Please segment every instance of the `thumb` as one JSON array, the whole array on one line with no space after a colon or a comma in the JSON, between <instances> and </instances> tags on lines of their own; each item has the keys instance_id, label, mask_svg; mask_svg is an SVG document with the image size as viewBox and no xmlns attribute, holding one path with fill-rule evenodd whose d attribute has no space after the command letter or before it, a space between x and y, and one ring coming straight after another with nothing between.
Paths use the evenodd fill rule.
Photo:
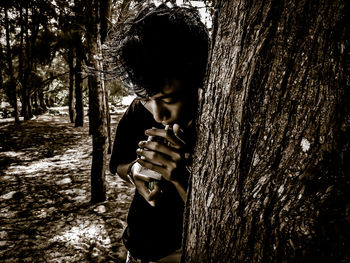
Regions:
<instances>
[{"instance_id":1,"label":"thumb","mask_svg":"<svg viewBox=\"0 0 350 263\"><path fill-rule=\"evenodd\" d=\"M184 144L186 144L183 138L184 138L184 131L181 129L179 124L175 123L172 128L175 136Z\"/></svg>"}]
</instances>

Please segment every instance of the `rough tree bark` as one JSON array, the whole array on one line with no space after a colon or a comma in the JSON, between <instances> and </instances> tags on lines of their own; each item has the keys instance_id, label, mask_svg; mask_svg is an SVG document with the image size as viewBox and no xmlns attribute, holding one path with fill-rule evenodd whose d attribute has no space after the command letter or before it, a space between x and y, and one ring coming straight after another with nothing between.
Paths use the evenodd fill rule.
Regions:
<instances>
[{"instance_id":1,"label":"rough tree bark","mask_svg":"<svg viewBox=\"0 0 350 263\"><path fill-rule=\"evenodd\" d=\"M349 58L349 33L345 21L349 21L349 3L341 0L329 1L279 1L275 0L257 1L219 1L217 8L217 19L215 25L211 60L209 65L207 85L201 105L198 121L198 137L186 211L183 262L350 262L350 193L350 113L350 84L345 82L350 65Z\"/></svg>"},{"instance_id":2,"label":"rough tree bark","mask_svg":"<svg viewBox=\"0 0 350 263\"><path fill-rule=\"evenodd\" d=\"M91 70L91 71L88 77L89 89L89 117L93 142L93 155L91 171L91 201L96 202L105 201L105 177L108 143L107 139L106 106L105 91L103 75L103 70L101 61L102 57L100 26L100 15L101 1L97 0L90 0L86 8L88 21L87 22L87 35L86 35L88 50L88 58L87 65Z\"/></svg>"}]
</instances>

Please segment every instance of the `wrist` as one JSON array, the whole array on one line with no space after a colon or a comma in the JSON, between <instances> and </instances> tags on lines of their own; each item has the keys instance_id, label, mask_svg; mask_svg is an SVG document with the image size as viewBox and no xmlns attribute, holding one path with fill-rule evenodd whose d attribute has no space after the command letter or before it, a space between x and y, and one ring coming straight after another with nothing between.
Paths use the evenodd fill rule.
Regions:
<instances>
[{"instance_id":1,"label":"wrist","mask_svg":"<svg viewBox=\"0 0 350 263\"><path fill-rule=\"evenodd\" d=\"M135 159L134 161L130 163L130 166L129 164L127 171L127 175L126 173L129 182L134 185L135 185L135 181L133 176L133 172L132 169L134 165L137 161Z\"/></svg>"}]
</instances>

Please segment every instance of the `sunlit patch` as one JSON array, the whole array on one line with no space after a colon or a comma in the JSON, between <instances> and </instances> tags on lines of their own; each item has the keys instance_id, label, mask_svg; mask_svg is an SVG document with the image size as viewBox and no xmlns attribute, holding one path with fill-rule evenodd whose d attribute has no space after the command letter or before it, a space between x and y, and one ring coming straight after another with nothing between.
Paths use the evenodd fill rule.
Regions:
<instances>
[{"instance_id":1,"label":"sunlit patch","mask_svg":"<svg viewBox=\"0 0 350 263\"><path fill-rule=\"evenodd\" d=\"M39 161L35 162L30 163L32 164L26 165L17 165L8 169L8 174L21 174L19 175L26 174L27 176L28 177L34 177L39 176L41 175L36 172L48 171L49 168L51 164L50 162L42 161Z\"/></svg>"},{"instance_id":2,"label":"sunlit patch","mask_svg":"<svg viewBox=\"0 0 350 263\"><path fill-rule=\"evenodd\" d=\"M25 152L20 152L8 151L6 152L2 152L1 155L8 157L16 157L21 156L25 154Z\"/></svg>"},{"instance_id":3,"label":"sunlit patch","mask_svg":"<svg viewBox=\"0 0 350 263\"><path fill-rule=\"evenodd\" d=\"M65 178L57 182L55 183L59 185L68 184L72 182L73 181L69 178Z\"/></svg>"},{"instance_id":4,"label":"sunlit patch","mask_svg":"<svg viewBox=\"0 0 350 263\"><path fill-rule=\"evenodd\" d=\"M301 145L303 151L306 152L310 149L310 142L305 138L303 138L300 144L300 147Z\"/></svg>"},{"instance_id":5,"label":"sunlit patch","mask_svg":"<svg viewBox=\"0 0 350 263\"><path fill-rule=\"evenodd\" d=\"M48 214L47 213L46 209L41 209L37 211L32 212L34 213L32 214L38 218L43 219L41 218L46 218Z\"/></svg>"},{"instance_id":6,"label":"sunlit patch","mask_svg":"<svg viewBox=\"0 0 350 263\"><path fill-rule=\"evenodd\" d=\"M100 214L102 214L106 212L106 207L104 205L100 205L98 206L93 210L96 212Z\"/></svg>"},{"instance_id":7,"label":"sunlit patch","mask_svg":"<svg viewBox=\"0 0 350 263\"><path fill-rule=\"evenodd\" d=\"M6 219L16 218L17 216L18 211L17 213L17 211L13 211L9 210L8 206L0 209L0 214L2 218L8 218Z\"/></svg>"},{"instance_id":8,"label":"sunlit patch","mask_svg":"<svg viewBox=\"0 0 350 263\"><path fill-rule=\"evenodd\" d=\"M0 176L0 183L1 181L4 182L9 182L16 181L16 177L14 176L8 175L4 175L6 176Z\"/></svg>"},{"instance_id":9,"label":"sunlit patch","mask_svg":"<svg viewBox=\"0 0 350 263\"><path fill-rule=\"evenodd\" d=\"M82 218L84 219L79 219L74 222L74 226L53 237L49 242L62 242L70 245L77 249L86 249L87 244L89 246L93 244L97 247L103 246L105 248L111 248L111 241L107 231L105 228L103 221L94 220L94 221L89 220L86 218Z\"/></svg>"},{"instance_id":10,"label":"sunlit patch","mask_svg":"<svg viewBox=\"0 0 350 263\"><path fill-rule=\"evenodd\" d=\"M17 191L11 191L5 194L0 196L0 200L3 199L3 200L7 200L12 199L14 195L16 192Z\"/></svg>"}]
</instances>

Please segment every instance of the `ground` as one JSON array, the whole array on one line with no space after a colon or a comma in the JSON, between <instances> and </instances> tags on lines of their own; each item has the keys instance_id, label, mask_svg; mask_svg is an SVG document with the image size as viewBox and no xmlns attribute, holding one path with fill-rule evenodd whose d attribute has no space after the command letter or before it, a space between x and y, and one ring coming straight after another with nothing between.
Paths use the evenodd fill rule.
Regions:
<instances>
[{"instance_id":1,"label":"ground","mask_svg":"<svg viewBox=\"0 0 350 263\"><path fill-rule=\"evenodd\" d=\"M124 262L126 253L121 241L121 235L126 223L126 216L132 197L134 189L127 183L108 172L106 176L107 196L107 201L97 204L90 204L90 174L92 145L91 138L88 134L88 122L83 127L77 128L70 124L67 110L51 109L48 113L26 122L16 125L12 122L0 122L0 262ZM115 127L121 116L121 112L112 116L112 126Z\"/></svg>"}]
</instances>

